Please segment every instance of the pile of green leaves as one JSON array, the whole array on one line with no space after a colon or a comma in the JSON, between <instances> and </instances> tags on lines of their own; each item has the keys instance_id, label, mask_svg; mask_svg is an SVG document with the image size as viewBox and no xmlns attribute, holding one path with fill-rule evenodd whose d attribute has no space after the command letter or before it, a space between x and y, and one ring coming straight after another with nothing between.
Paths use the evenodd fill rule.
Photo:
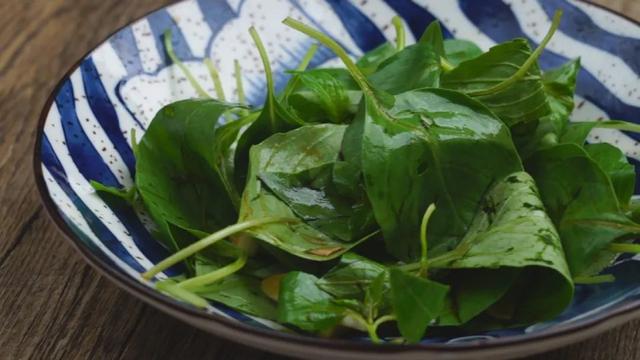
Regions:
<instances>
[{"instance_id":1,"label":"pile of green leaves","mask_svg":"<svg viewBox=\"0 0 640 360\"><path fill-rule=\"evenodd\" d=\"M276 95L267 53L255 29L249 30L263 62L267 81L266 102L258 109L244 105L240 68L236 68L240 104L225 102L214 64L206 61L217 89L216 99L208 95L174 54L167 40L167 51L202 97L176 102L160 110L139 142L132 142L137 161L135 187L126 191L93 184L105 196L118 196L147 211L156 224L156 236L174 254L142 275L146 279L156 279L157 289L202 308L212 301L307 332L330 335L345 327L367 332L373 341L382 342L380 334L397 341L418 342L429 329L467 331L524 325L553 318L571 302L575 284L613 280L599 274L619 252L638 252L638 247L627 242L640 232L640 226L632 219L635 171L619 148L606 144L585 144L588 133L597 126L636 131L635 125L617 121L570 123L579 60L542 72L536 61L559 24L560 14L556 14L552 27L540 46L533 50L524 38L498 44L486 52L465 40L444 40L438 22L432 23L416 44L405 46L402 23L396 18L397 43L385 43L354 62L333 39L293 19L283 23L312 37L334 52L346 67L306 69L317 47L313 45L281 93ZM186 265L184 276L167 279L159 273L180 262Z\"/></svg>"}]
</instances>

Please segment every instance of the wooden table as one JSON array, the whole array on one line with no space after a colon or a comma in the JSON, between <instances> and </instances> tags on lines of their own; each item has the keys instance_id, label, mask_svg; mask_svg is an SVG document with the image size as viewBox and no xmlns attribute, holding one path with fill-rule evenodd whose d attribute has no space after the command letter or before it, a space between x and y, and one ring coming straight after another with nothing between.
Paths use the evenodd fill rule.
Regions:
<instances>
[{"instance_id":1,"label":"wooden table","mask_svg":"<svg viewBox=\"0 0 640 360\"><path fill-rule=\"evenodd\" d=\"M0 7L0 162L0 359L28 358L65 359L213 358L234 359L259 358L283 358L220 339L186 325L142 303L118 288L90 268L63 238L46 215L35 189L31 167L32 150L38 116L47 97L68 67L115 30L152 10L170 2L166 0L0 0ZM640 359L640 321L635 321L590 340L531 359ZM599 0L598 2L640 20L640 0Z\"/></svg>"}]
</instances>

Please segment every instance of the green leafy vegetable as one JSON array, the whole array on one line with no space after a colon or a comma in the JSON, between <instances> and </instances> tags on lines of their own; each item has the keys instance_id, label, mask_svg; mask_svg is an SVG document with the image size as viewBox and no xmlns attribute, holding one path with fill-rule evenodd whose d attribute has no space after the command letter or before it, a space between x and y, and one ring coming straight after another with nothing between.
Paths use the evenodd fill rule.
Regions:
<instances>
[{"instance_id":1,"label":"green leafy vegetable","mask_svg":"<svg viewBox=\"0 0 640 360\"><path fill-rule=\"evenodd\" d=\"M159 228L159 234L169 248L175 251L187 244L176 242L176 237L184 238L177 228L187 231L212 232L235 222L233 191L229 179L225 175L224 152L228 150L222 146L218 148L219 152L214 150L217 145L210 140L220 138L221 125L219 120L222 114L235 106L208 99L186 100L173 103L160 110L138 144L136 168L136 187L149 213Z\"/></svg>"},{"instance_id":2,"label":"green leafy vegetable","mask_svg":"<svg viewBox=\"0 0 640 360\"><path fill-rule=\"evenodd\" d=\"M357 60L356 64L361 71L366 75L369 75L375 72L380 64L390 57L397 53L397 47L390 43L387 42L382 44L374 49L368 52Z\"/></svg>"},{"instance_id":3,"label":"green leafy vegetable","mask_svg":"<svg viewBox=\"0 0 640 360\"><path fill-rule=\"evenodd\" d=\"M355 95L356 99L350 98L350 92L355 86L349 74L337 69L316 69L295 74L299 77L301 85L290 94L287 99L290 105L299 117L304 118L310 122L322 122L343 123L347 122L349 118L353 116L354 111L354 102L359 100L361 95L359 92Z\"/></svg>"},{"instance_id":4,"label":"green leafy vegetable","mask_svg":"<svg viewBox=\"0 0 640 360\"><path fill-rule=\"evenodd\" d=\"M546 95L542 84L540 71L536 63L532 64L525 73L519 74L526 61L534 55L525 39L517 39L494 46L488 52L461 63L450 71L443 74L441 80L443 87L463 92L479 100L496 114L509 126L524 122L534 121L549 114L550 110ZM510 79L518 79L508 86L501 86Z\"/></svg>"},{"instance_id":5,"label":"green leafy vegetable","mask_svg":"<svg viewBox=\"0 0 640 360\"><path fill-rule=\"evenodd\" d=\"M291 272L282 279L281 288L279 299L278 319L280 322L292 324L304 330L317 332L318 331L326 330L338 324L344 315L345 311L344 307L334 303L331 296L319 288L317 284L318 279L314 276L309 274L298 272Z\"/></svg>"},{"instance_id":6,"label":"green leafy vegetable","mask_svg":"<svg viewBox=\"0 0 640 360\"><path fill-rule=\"evenodd\" d=\"M100 183L92 180L90 184L96 191L114 196L120 198L128 203L133 206L138 198L138 194L136 188L132 187L129 189L125 189L107 186Z\"/></svg>"},{"instance_id":7,"label":"green leafy vegetable","mask_svg":"<svg viewBox=\"0 0 640 360\"><path fill-rule=\"evenodd\" d=\"M424 44L417 44L406 47L405 49L390 57L380 64L375 72L369 76L369 80L376 89L388 92L392 94L398 94L409 90L427 87L437 87L439 82L439 73L440 65L439 58L430 45Z\"/></svg>"},{"instance_id":8,"label":"green leafy vegetable","mask_svg":"<svg viewBox=\"0 0 640 360\"><path fill-rule=\"evenodd\" d=\"M574 107L574 96L577 76L580 66L579 60L570 61L558 68L549 70L543 73L542 78L543 85L550 107L550 113L540 118L535 125L535 131L529 123L521 127L513 129L514 140L518 146L521 156L525 159L538 149L555 144L559 142L576 141L582 144L590 130L576 132L573 125L569 125L569 117ZM581 139L568 141L569 137ZM576 135L568 135L570 132Z\"/></svg>"},{"instance_id":9,"label":"green leafy vegetable","mask_svg":"<svg viewBox=\"0 0 640 360\"><path fill-rule=\"evenodd\" d=\"M463 62L480 56L483 52L479 47L472 42L466 40L460 39L448 39L443 42L445 56L448 62L454 67L459 65Z\"/></svg>"},{"instance_id":10,"label":"green leafy vegetable","mask_svg":"<svg viewBox=\"0 0 640 360\"><path fill-rule=\"evenodd\" d=\"M407 341L412 343L417 342L421 339L429 323L439 315L445 303L445 298L449 288L445 285L409 274L396 269L390 269L391 299L400 332Z\"/></svg>"},{"instance_id":11,"label":"green leafy vegetable","mask_svg":"<svg viewBox=\"0 0 640 360\"><path fill-rule=\"evenodd\" d=\"M276 320L277 316L277 305L264 294L260 289L260 280L274 272L268 270L264 273L264 267L257 270L253 271L246 271L242 274L236 273L227 276L214 283L197 287L192 289L194 293L203 298L219 302L224 304L230 307L265 319ZM195 261L196 276L201 277L218 271L225 266L208 258L204 258L200 257ZM251 261L246 265L245 270L252 266Z\"/></svg>"},{"instance_id":12,"label":"green leafy vegetable","mask_svg":"<svg viewBox=\"0 0 640 360\"><path fill-rule=\"evenodd\" d=\"M335 206L324 191L303 186L290 192L284 191L282 182L294 184L287 175L298 174L337 162L345 126L341 125L322 124L305 126L283 134L275 134L265 141L251 149L251 158L247 186L244 192L240 212L240 221L262 218L268 214L289 218L300 218L306 221L295 224L273 224L250 232L254 237L297 256L314 260L329 260L340 255L367 238L366 234L357 238L351 236L347 239L335 236L344 232L349 220L333 222L327 220L343 218L356 215L355 210L346 203L343 214L330 214ZM322 220L323 226L314 227L308 220Z\"/></svg>"},{"instance_id":13,"label":"green leafy vegetable","mask_svg":"<svg viewBox=\"0 0 640 360\"><path fill-rule=\"evenodd\" d=\"M173 51L170 32L165 35L165 49L172 62L182 71L201 99L177 101L160 110L139 142L132 130L131 145L137 161L135 185L126 190L91 182L92 186L115 212L132 205L138 214L147 211L155 224L156 236L173 254L143 272L143 281L152 281L160 292L201 309L217 302L245 313L322 336L338 335L344 327L367 333L372 342L420 342L427 332L477 331L527 325L551 319L571 304L575 284L592 285L615 281L610 273L599 273L620 253L640 253L640 244L630 243L640 232L640 201L631 197L635 188L635 170L621 150L610 144L586 144L587 137L595 127L640 132L640 125L617 120L571 122L579 60L542 72L536 61L560 23L558 12L546 37L534 51L523 38L504 42L485 52L469 41L444 38L437 20L427 27L417 44L407 46L403 19L394 16L395 42L382 44L355 61L338 43L317 30L288 17L283 23L317 40L300 60L281 93L276 95L268 55L255 29L249 29L266 72L266 100L261 109L226 102L220 75L210 59L205 59L217 100L211 98ZM329 48L343 61L344 68L307 69L320 45ZM239 104L246 104L240 66L233 63ZM185 273L167 280L161 272L179 263L186 265Z\"/></svg>"},{"instance_id":14,"label":"green leafy vegetable","mask_svg":"<svg viewBox=\"0 0 640 360\"><path fill-rule=\"evenodd\" d=\"M435 203L438 210L430 221L430 233L432 253L437 253L450 248L465 234L485 190L494 180L521 169L520 160L510 139L507 128L487 110L479 104L461 94L441 89L424 89L402 94L396 97L396 104L391 111L398 120L390 122L381 118L370 117L365 122L362 149L362 163L366 186L378 223L384 232L388 251L402 259L416 259L419 246L418 237L420 220L428 204ZM393 188L386 184L396 184Z\"/></svg>"},{"instance_id":15,"label":"green leafy vegetable","mask_svg":"<svg viewBox=\"0 0 640 360\"><path fill-rule=\"evenodd\" d=\"M252 26L250 33L258 49L264 68L266 76L267 90L266 101L257 119L243 132L238 141L235 153L235 168L238 169L236 176L238 186L243 187L245 184L248 165L249 150L251 146L257 144L274 133L282 132L293 129L305 123L292 114L288 108L277 99L275 92L275 87L268 57L266 50L256 30Z\"/></svg>"},{"instance_id":16,"label":"green leafy vegetable","mask_svg":"<svg viewBox=\"0 0 640 360\"><path fill-rule=\"evenodd\" d=\"M375 279L387 269L384 266L354 253L347 253L342 256L338 265L337 265L316 282L321 289L337 298L353 299L363 301L368 288Z\"/></svg>"},{"instance_id":17,"label":"green leafy vegetable","mask_svg":"<svg viewBox=\"0 0 640 360\"><path fill-rule=\"evenodd\" d=\"M540 190L541 196L549 215L556 225L561 236L567 262L573 276L585 276L597 273L610 261L614 254L607 254L604 259L596 260L603 250L616 239L640 233L640 227L625 215L619 202L611 180L598 164L588 154L584 149L575 144L561 144L556 146L540 150L527 162L527 170L534 178Z\"/></svg>"},{"instance_id":18,"label":"green leafy vegetable","mask_svg":"<svg viewBox=\"0 0 640 360\"><path fill-rule=\"evenodd\" d=\"M444 41L441 27L439 21L434 21L429 24L420 38L418 43L425 44L429 44L432 48L435 53L440 57L444 57L445 55Z\"/></svg>"},{"instance_id":19,"label":"green leafy vegetable","mask_svg":"<svg viewBox=\"0 0 640 360\"><path fill-rule=\"evenodd\" d=\"M508 129L485 108L463 95L438 89L424 89L404 93L390 99L385 92L375 88L354 65L339 45L322 34L288 18L285 23L315 38L334 51L343 61L364 93L363 103L352 125L359 147L345 152L348 161L362 169L365 187L377 221L383 231L388 251L400 259L411 259L417 256L419 246L418 237L420 218L429 203L435 202L440 210L434 219L436 245L451 246L451 241L464 234L482 194L491 181L521 168L518 156L509 138ZM464 179L464 187L456 186L455 182ZM473 205L461 209L460 203ZM442 194L436 202L436 193Z\"/></svg>"},{"instance_id":20,"label":"green leafy vegetable","mask_svg":"<svg viewBox=\"0 0 640 360\"><path fill-rule=\"evenodd\" d=\"M526 40L518 39L500 44L493 47L486 53L460 64L454 69L443 74L442 81L443 87L461 91L479 100L493 111L509 126L524 122L534 121L550 113L550 109L542 83L537 59L559 25L561 12L557 12L554 17L551 28L538 47L532 52Z\"/></svg>"},{"instance_id":21,"label":"green leafy vegetable","mask_svg":"<svg viewBox=\"0 0 640 360\"><path fill-rule=\"evenodd\" d=\"M522 272L516 281L524 281L531 273L535 273L536 280L527 284L527 298L518 298L515 311L510 320L517 324L546 320L560 313L569 303L573 290L570 273L564 255L562 244L551 220L546 213L533 179L523 171L508 176L489 190L466 236L451 253L442 255L440 259L432 259L430 263L432 267L444 267L450 269L468 269L473 268L496 269L501 268L507 272L512 272L514 268L522 268L527 271ZM498 274L501 278L514 276Z\"/></svg>"},{"instance_id":22,"label":"green leafy vegetable","mask_svg":"<svg viewBox=\"0 0 640 360\"><path fill-rule=\"evenodd\" d=\"M599 144L591 144L584 147L592 161L593 159L607 175L611 181L619 203L622 209L626 210L630 203L631 197L633 194L635 186L635 169L633 165L629 163L623 152L615 146L605 143Z\"/></svg>"}]
</instances>

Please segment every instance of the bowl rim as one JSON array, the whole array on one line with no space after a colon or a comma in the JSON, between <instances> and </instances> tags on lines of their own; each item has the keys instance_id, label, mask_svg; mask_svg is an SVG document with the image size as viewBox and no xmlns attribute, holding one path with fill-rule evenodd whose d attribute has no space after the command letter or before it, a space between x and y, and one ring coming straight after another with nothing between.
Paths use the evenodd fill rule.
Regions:
<instances>
[{"instance_id":1,"label":"bowl rim","mask_svg":"<svg viewBox=\"0 0 640 360\"><path fill-rule=\"evenodd\" d=\"M161 311L217 336L238 343L244 343L254 347L261 345L275 345L276 349L260 348L290 355L309 356L308 350L316 350L316 355L331 353L338 356L360 354L369 358L379 356L384 358L389 355L441 355L458 356L471 355L476 358L484 353L493 355L499 358L531 354L546 351L588 338L640 317L640 298L589 319L532 334L512 336L475 341L443 344L439 343L426 344L382 345L343 339L329 339L256 327L218 314L206 312L168 297L116 269L90 251L71 230L62 217L48 190L42 169L41 150L45 123L56 96L67 79L79 68L80 64L100 46L120 31L158 11L181 3L188 0L182 0L170 4L157 7L130 21L110 33L72 64L56 84L44 104L37 123L32 161L32 168L39 196L49 217L63 236L91 267L107 278L118 287L137 298ZM600 4L587 0L577 1L596 7L626 20L640 27L640 21ZM515 355L511 352L521 351Z\"/></svg>"}]
</instances>

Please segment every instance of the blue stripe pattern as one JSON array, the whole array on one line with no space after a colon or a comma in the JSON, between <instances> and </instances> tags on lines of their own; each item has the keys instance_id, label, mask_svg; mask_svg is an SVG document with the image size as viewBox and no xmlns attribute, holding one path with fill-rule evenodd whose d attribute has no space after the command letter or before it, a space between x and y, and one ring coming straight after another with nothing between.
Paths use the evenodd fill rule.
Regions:
<instances>
[{"instance_id":1,"label":"blue stripe pattern","mask_svg":"<svg viewBox=\"0 0 640 360\"><path fill-rule=\"evenodd\" d=\"M66 145L70 155L81 174L88 180L94 180L108 186L121 187L116 177L102 159L100 155L80 125L75 106L75 100L70 80L67 80L60 90L56 99L56 104L61 116ZM113 211L130 234L139 236L133 236L134 242L147 258L158 261L167 256L166 251L150 236L133 212ZM102 149L111 144L104 144Z\"/></svg>"},{"instance_id":2,"label":"blue stripe pattern","mask_svg":"<svg viewBox=\"0 0 640 360\"><path fill-rule=\"evenodd\" d=\"M81 173L86 179L98 181L108 186L120 187L121 185L116 177L103 161L100 155L89 138L88 138L81 125L76 110L75 103L76 101L71 82L68 78L61 87L56 97L55 103L61 116L61 124L63 128L66 144L70 154ZM102 147L101 150L104 151L112 144L95 144Z\"/></svg>"},{"instance_id":3,"label":"blue stripe pattern","mask_svg":"<svg viewBox=\"0 0 640 360\"><path fill-rule=\"evenodd\" d=\"M579 8L565 0L547 0L539 2L542 7L550 18L558 8L563 10L563 20L559 28L562 32L575 39L581 42L613 54L623 60L635 73L640 74L640 40L610 33L600 28Z\"/></svg>"},{"instance_id":4,"label":"blue stripe pattern","mask_svg":"<svg viewBox=\"0 0 640 360\"><path fill-rule=\"evenodd\" d=\"M106 226L86 205L79 197L71 187L63 168L54 151L47 137L44 136L40 153L43 164L52 175L54 179L80 213L98 239L115 255L125 263L135 270L141 272L145 270L138 262L109 230Z\"/></svg>"},{"instance_id":5,"label":"blue stripe pattern","mask_svg":"<svg viewBox=\"0 0 640 360\"><path fill-rule=\"evenodd\" d=\"M372 21L356 8L351 2L343 0L327 0L328 3L339 18L347 30L349 34L360 49L364 51L368 51L373 49L388 40Z\"/></svg>"},{"instance_id":6,"label":"blue stripe pattern","mask_svg":"<svg viewBox=\"0 0 640 360\"><path fill-rule=\"evenodd\" d=\"M415 38L419 39L428 25L437 19L424 8L416 4L410 0L386 0L386 3L396 11L407 23ZM453 37L450 31L441 23L442 30L444 38L449 38Z\"/></svg>"},{"instance_id":7,"label":"blue stripe pattern","mask_svg":"<svg viewBox=\"0 0 640 360\"><path fill-rule=\"evenodd\" d=\"M182 32L165 9L161 9L149 15L147 18L155 40L158 51L158 53L163 54L166 64L170 64L170 60L168 57L164 48L164 34L167 30L171 30L172 34L172 42L174 50L178 58L184 61L194 60L195 59Z\"/></svg>"},{"instance_id":8,"label":"blue stripe pattern","mask_svg":"<svg viewBox=\"0 0 640 360\"><path fill-rule=\"evenodd\" d=\"M88 57L81 64L80 69L82 76L86 97L94 115L118 153L124 161L132 177L135 175L135 159L132 151L119 125L119 120L113 105L110 100L103 85L98 72L93 61L92 57Z\"/></svg>"},{"instance_id":9,"label":"blue stripe pattern","mask_svg":"<svg viewBox=\"0 0 640 360\"><path fill-rule=\"evenodd\" d=\"M206 23L211 30L213 36L206 48L205 53L206 56L211 53L211 47L216 34L218 34L224 25L230 20L238 16L226 1L210 0L197 0L197 3L202 13Z\"/></svg>"},{"instance_id":10,"label":"blue stripe pattern","mask_svg":"<svg viewBox=\"0 0 640 360\"><path fill-rule=\"evenodd\" d=\"M141 251L143 255L153 263L158 263L171 254L161 245L157 240L153 238L149 232L144 226L133 209L130 204L123 200L114 196L100 194L102 199L117 217L127 230L126 235L131 237L136 245ZM181 264L163 272L171 276L178 275L185 271Z\"/></svg>"},{"instance_id":11,"label":"blue stripe pattern","mask_svg":"<svg viewBox=\"0 0 640 360\"><path fill-rule=\"evenodd\" d=\"M227 22L237 16L233 10L226 1L208 0L197 0L197 3L203 15L205 21L211 30L212 34L217 34Z\"/></svg>"},{"instance_id":12,"label":"blue stripe pattern","mask_svg":"<svg viewBox=\"0 0 640 360\"><path fill-rule=\"evenodd\" d=\"M143 69L136 42L131 27L126 27L116 33L109 41L111 45L118 55L128 74L133 75L141 73Z\"/></svg>"},{"instance_id":13,"label":"blue stripe pattern","mask_svg":"<svg viewBox=\"0 0 640 360\"><path fill-rule=\"evenodd\" d=\"M112 267L120 271L122 271L116 265L116 263L102 252L88 235L82 231L79 227L75 225L73 221L63 212L59 212L59 213L65 222L70 228L71 230L93 254L101 259L101 261L105 262L107 266Z\"/></svg>"}]
</instances>

